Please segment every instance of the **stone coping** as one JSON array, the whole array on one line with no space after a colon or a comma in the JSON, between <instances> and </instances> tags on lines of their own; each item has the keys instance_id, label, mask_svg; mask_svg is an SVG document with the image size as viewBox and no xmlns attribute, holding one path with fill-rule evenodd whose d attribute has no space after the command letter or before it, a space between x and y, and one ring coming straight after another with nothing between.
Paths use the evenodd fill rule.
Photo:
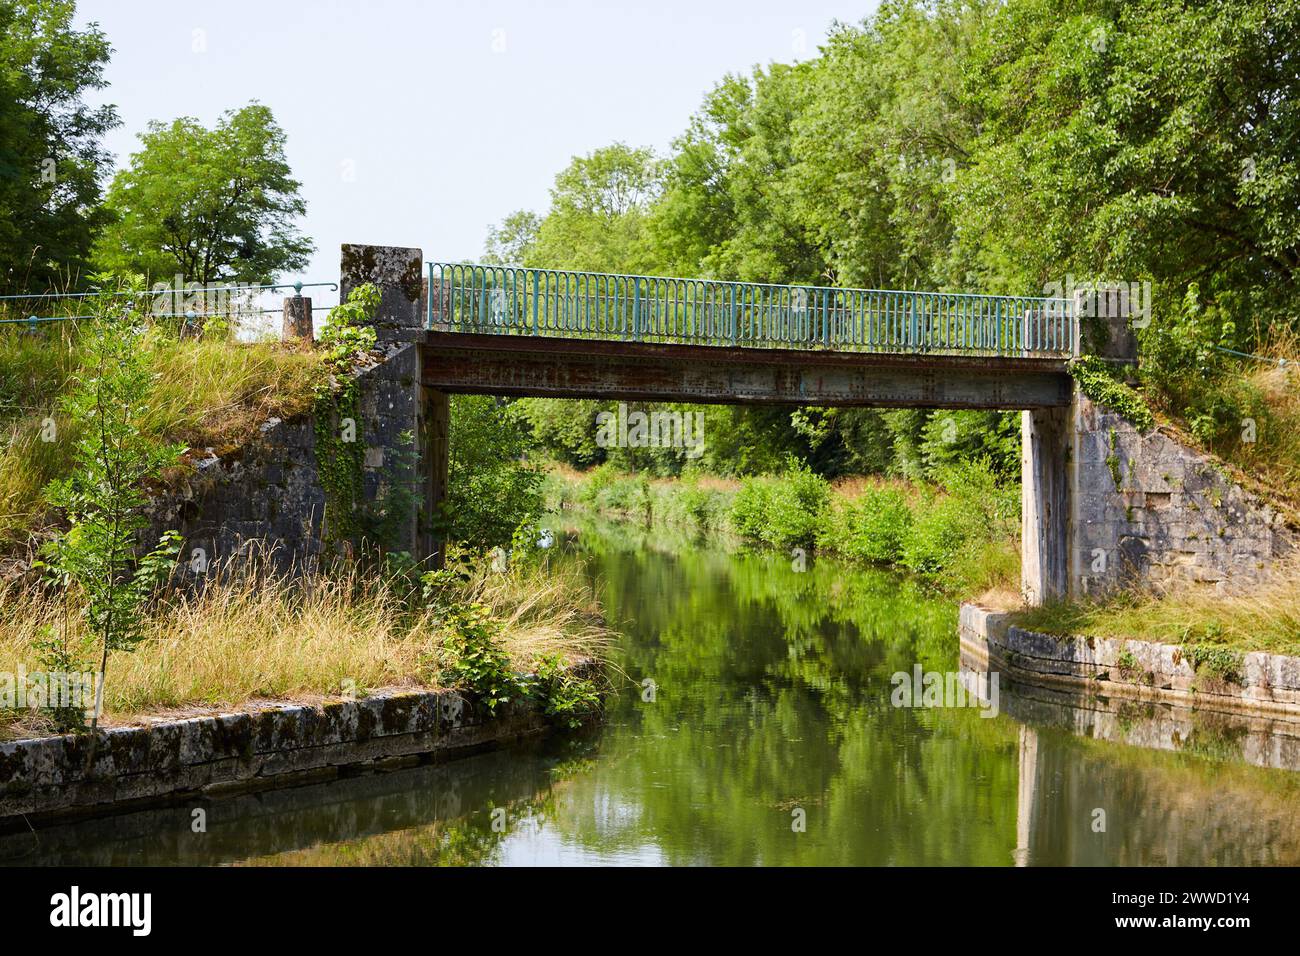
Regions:
<instances>
[{"instance_id":1,"label":"stone coping","mask_svg":"<svg viewBox=\"0 0 1300 956\"><path fill-rule=\"evenodd\" d=\"M1011 623L1010 614L963 602L959 615L959 636L964 649L973 648L1020 680L1045 685L1082 686L1123 696L1176 702L1186 706L1229 712L1300 717L1300 658L1262 652L1242 653L1239 681L1229 681L1194 667L1181 646L1140 640L1081 636L1064 637L1027 630Z\"/></svg>"},{"instance_id":2,"label":"stone coping","mask_svg":"<svg viewBox=\"0 0 1300 956\"><path fill-rule=\"evenodd\" d=\"M101 730L92 768L86 768L91 739L88 734L72 734L0 743L0 829L19 823L114 812L198 794L257 790L327 779L341 767L378 767L412 758L435 759L458 756L551 731L553 724L530 701L518 700L498 707L494 713L454 690L389 690L360 699L336 699L317 704L270 704L237 712L178 719L151 719L137 725ZM595 663L585 660L574 666L585 671Z\"/></svg>"}]
</instances>

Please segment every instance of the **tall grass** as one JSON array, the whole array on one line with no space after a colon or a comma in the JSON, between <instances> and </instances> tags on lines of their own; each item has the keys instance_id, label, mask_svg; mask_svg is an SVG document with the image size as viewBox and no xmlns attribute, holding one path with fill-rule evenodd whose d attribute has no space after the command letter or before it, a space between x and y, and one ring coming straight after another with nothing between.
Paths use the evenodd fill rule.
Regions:
<instances>
[{"instance_id":1,"label":"tall grass","mask_svg":"<svg viewBox=\"0 0 1300 956\"><path fill-rule=\"evenodd\" d=\"M1188 586L1166 593L1146 592L1117 594L1099 602L1051 605L1021 610L1015 617L1023 627L1055 634L1142 639L1183 645L1205 645L1235 652L1262 651L1300 656L1300 560L1278 568L1271 580L1239 594L1221 595L1208 588Z\"/></svg>"},{"instance_id":2,"label":"tall grass","mask_svg":"<svg viewBox=\"0 0 1300 956\"><path fill-rule=\"evenodd\" d=\"M350 690L437 684L446 634L438 612L421 601L418 588L405 579L381 576L355 565L298 582L250 573L218 575L197 593L175 593L158 604L148 618L145 638L133 652L114 652L110 659L104 704L110 722L178 710L233 708L255 700L309 700ZM484 603L501 626L500 641L516 670L530 670L540 656L557 655L569 660L601 654L608 638L595 597L577 567L557 569L520 567L507 574L480 572L456 591L456 600ZM38 670L39 643L66 626L73 644L84 636L78 607L65 608L62 598L29 586L0 584L0 671ZM11 733L32 731L30 715L10 713Z\"/></svg>"},{"instance_id":3,"label":"tall grass","mask_svg":"<svg viewBox=\"0 0 1300 956\"><path fill-rule=\"evenodd\" d=\"M160 439L226 452L254 438L258 425L273 416L285 417L308 409L319 372L319 358L313 353L269 343L242 343L226 338L179 339L162 328L152 330L144 341L157 375L143 428ZM43 489L53 479L67 473L77 435L59 410L59 399L82 373L77 325L71 322L48 325L36 333L0 325L0 553L22 545L44 514ZM54 440L48 441L52 420Z\"/></svg>"}]
</instances>

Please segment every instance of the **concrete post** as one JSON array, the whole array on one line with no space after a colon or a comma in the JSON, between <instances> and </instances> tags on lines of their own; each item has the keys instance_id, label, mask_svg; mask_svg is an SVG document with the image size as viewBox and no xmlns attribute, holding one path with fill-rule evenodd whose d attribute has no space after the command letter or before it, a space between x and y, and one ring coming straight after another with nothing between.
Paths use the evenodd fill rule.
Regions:
<instances>
[{"instance_id":1,"label":"concrete post","mask_svg":"<svg viewBox=\"0 0 1300 956\"><path fill-rule=\"evenodd\" d=\"M283 315L281 337L283 342L300 342L310 345L314 339L312 301L309 297L297 295L283 299Z\"/></svg>"},{"instance_id":2,"label":"concrete post","mask_svg":"<svg viewBox=\"0 0 1300 956\"><path fill-rule=\"evenodd\" d=\"M1074 292L1073 307L1074 313L1075 355L1093 354L1119 365L1137 365L1137 345L1133 321L1136 305L1131 298L1129 290L1123 283L1098 289L1081 289Z\"/></svg>"},{"instance_id":3,"label":"concrete post","mask_svg":"<svg viewBox=\"0 0 1300 956\"><path fill-rule=\"evenodd\" d=\"M414 248L344 244L341 253L340 301L344 301L360 284L373 283L380 291L380 302L374 320L378 344L386 359L364 377L361 392L361 438L366 442L364 488L367 503L413 501L398 540L384 543L391 548L409 551L417 561L426 561L436 553L428 525L433 515L433 481L430 475L440 470L430 465L428 406L422 382L421 341L424 335L422 250ZM441 470L445 474L445 442L439 452L444 458Z\"/></svg>"},{"instance_id":4,"label":"concrete post","mask_svg":"<svg viewBox=\"0 0 1300 956\"><path fill-rule=\"evenodd\" d=\"M1065 598L1069 595L1072 516L1072 410L1063 408L1022 411L1022 594L1028 605L1037 606Z\"/></svg>"}]
</instances>

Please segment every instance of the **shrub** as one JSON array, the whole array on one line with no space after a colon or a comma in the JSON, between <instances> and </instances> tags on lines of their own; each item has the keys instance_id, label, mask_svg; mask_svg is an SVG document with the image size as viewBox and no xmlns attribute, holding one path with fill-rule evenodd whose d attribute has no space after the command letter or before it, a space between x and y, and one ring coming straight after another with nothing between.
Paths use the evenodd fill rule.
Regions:
<instances>
[{"instance_id":1,"label":"shrub","mask_svg":"<svg viewBox=\"0 0 1300 956\"><path fill-rule=\"evenodd\" d=\"M885 564L897 563L902 557L904 545L913 519L912 512L904 495L897 488L867 488L857 500L845 505L842 532L844 537L837 545L837 550L854 558Z\"/></svg>"},{"instance_id":2,"label":"shrub","mask_svg":"<svg viewBox=\"0 0 1300 956\"><path fill-rule=\"evenodd\" d=\"M768 476L746 480L733 501L730 516L733 528L741 535L754 541L780 548L796 546L812 547L829 513L830 491L828 483L805 465L792 460L784 474L778 477Z\"/></svg>"},{"instance_id":3,"label":"shrub","mask_svg":"<svg viewBox=\"0 0 1300 956\"><path fill-rule=\"evenodd\" d=\"M500 623L492 617L490 610L480 602L451 607L446 613L447 634L444 645L445 660L443 677L450 685L467 688L491 711L499 705L507 703L520 688L519 680L511 667L510 657L499 641Z\"/></svg>"},{"instance_id":4,"label":"shrub","mask_svg":"<svg viewBox=\"0 0 1300 956\"><path fill-rule=\"evenodd\" d=\"M619 478L617 471L607 463L598 466L587 473L578 494L578 500L584 504L595 505L602 491Z\"/></svg>"},{"instance_id":5,"label":"shrub","mask_svg":"<svg viewBox=\"0 0 1300 956\"><path fill-rule=\"evenodd\" d=\"M580 727L585 719L599 711L601 704L601 698L596 685L592 680L576 675L566 661L559 654L541 656L535 663L535 678L534 691L541 699L544 712L550 717L572 728Z\"/></svg>"},{"instance_id":6,"label":"shrub","mask_svg":"<svg viewBox=\"0 0 1300 956\"><path fill-rule=\"evenodd\" d=\"M954 564L964 546L978 534L977 516L973 516L962 502L952 496L936 497L918 507L903 543L901 563L909 569L922 574L935 574Z\"/></svg>"}]
</instances>

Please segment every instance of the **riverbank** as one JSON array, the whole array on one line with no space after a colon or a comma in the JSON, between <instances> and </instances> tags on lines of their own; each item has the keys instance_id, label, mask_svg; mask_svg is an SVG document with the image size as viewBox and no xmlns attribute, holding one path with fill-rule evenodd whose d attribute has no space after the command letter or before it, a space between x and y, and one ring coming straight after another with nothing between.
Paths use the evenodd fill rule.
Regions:
<instances>
[{"instance_id":1,"label":"riverbank","mask_svg":"<svg viewBox=\"0 0 1300 956\"><path fill-rule=\"evenodd\" d=\"M963 654L969 654L977 667L996 667L1012 678L1036 685L1082 689L1091 696L1170 701L1192 709L1300 719L1300 657L1261 651L1236 651L1220 646L1188 642L1179 644L1086 634L1063 635L1040 632L1020 624L1027 614L998 612L972 603L963 603L960 613L959 636ZM1300 734L1293 725L1286 735L1292 750L1287 766L1300 766Z\"/></svg>"},{"instance_id":2,"label":"riverbank","mask_svg":"<svg viewBox=\"0 0 1300 956\"><path fill-rule=\"evenodd\" d=\"M976 465L949 471L943 485L861 477L830 483L802 466L792 465L784 473L738 480L702 475L671 479L621 473L606 465L584 472L553 465L545 485L548 507L578 509L651 526L672 527L732 537L738 544L781 551L793 562L805 561L816 550L854 561L909 573L947 593L973 595L1002 604L1016 603L1019 589L1019 489L999 483L987 469Z\"/></svg>"},{"instance_id":3,"label":"riverbank","mask_svg":"<svg viewBox=\"0 0 1300 956\"><path fill-rule=\"evenodd\" d=\"M93 678L94 667L83 661L67 674L51 669L54 634L73 661L85 645L83 616L35 587L8 585L0 596L0 708L0 813L0 817L103 810L200 790L278 786L360 765L441 757L585 723L598 715L605 688L602 667L608 636L596 599L577 568L524 560L507 572L461 568L415 578L351 564L301 581L250 574L213 577L201 591L168 593L149 610L137 648L112 651L102 689L104 710L97 744L79 726L93 700L93 683L80 698L59 697L79 675Z\"/></svg>"},{"instance_id":4,"label":"riverbank","mask_svg":"<svg viewBox=\"0 0 1300 956\"><path fill-rule=\"evenodd\" d=\"M1300 564L1280 565L1274 577L1244 593L1221 593L1209 588L1183 588L1166 593L1144 592L1121 592L1090 602L1061 603L1018 610L1012 620L1024 628L1061 636L1084 634L1105 638L1121 637L1187 646L1192 656L1236 655L1255 652L1300 656Z\"/></svg>"},{"instance_id":5,"label":"riverbank","mask_svg":"<svg viewBox=\"0 0 1300 956\"><path fill-rule=\"evenodd\" d=\"M300 581L278 576L214 571L201 591L177 591L160 598L148 612L135 650L115 649L109 657L103 700L104 724L111 728L141 717L238 707L253 700L297 703L339 693L361 694L378 687L484 688L507 673L532 672L540 662L600 657L608 636L591 590L574 569L554 570L537 563L522 562L507 573L495 573L485 560L480 568L419 579L352 564ZM76 674L98 669L89 663L84 618L60 597L37 586L6 585L0 595L0 675L52 671L50 641L57 638ZM0 739L38 735L56 728L47 709L17 708L0 708ZM469 670L466 658L480 662Z\"/></svg>"},{"instance_id":6,"label":"riverbank","mask_svg":"<svg viewBox=\"0 0 1300 956\"><path fill-rule=\"evenodd\" d=\"M65 735L0 744L0 830L18 830L56 820L130 811L169 801L261 791L337 779L340 775L403 768L460 757L546 735L557 729L543 702L519 697L489 710L480 697L453 690L401 690L378 691L362 699L334 699L304 706L255 702L240 710L178 720L149 719L102 733L93 751L87 735ZM580 661L571 667L572 680L585 680L598 669L595 661Z\"/></svg>"}]
</instances>

